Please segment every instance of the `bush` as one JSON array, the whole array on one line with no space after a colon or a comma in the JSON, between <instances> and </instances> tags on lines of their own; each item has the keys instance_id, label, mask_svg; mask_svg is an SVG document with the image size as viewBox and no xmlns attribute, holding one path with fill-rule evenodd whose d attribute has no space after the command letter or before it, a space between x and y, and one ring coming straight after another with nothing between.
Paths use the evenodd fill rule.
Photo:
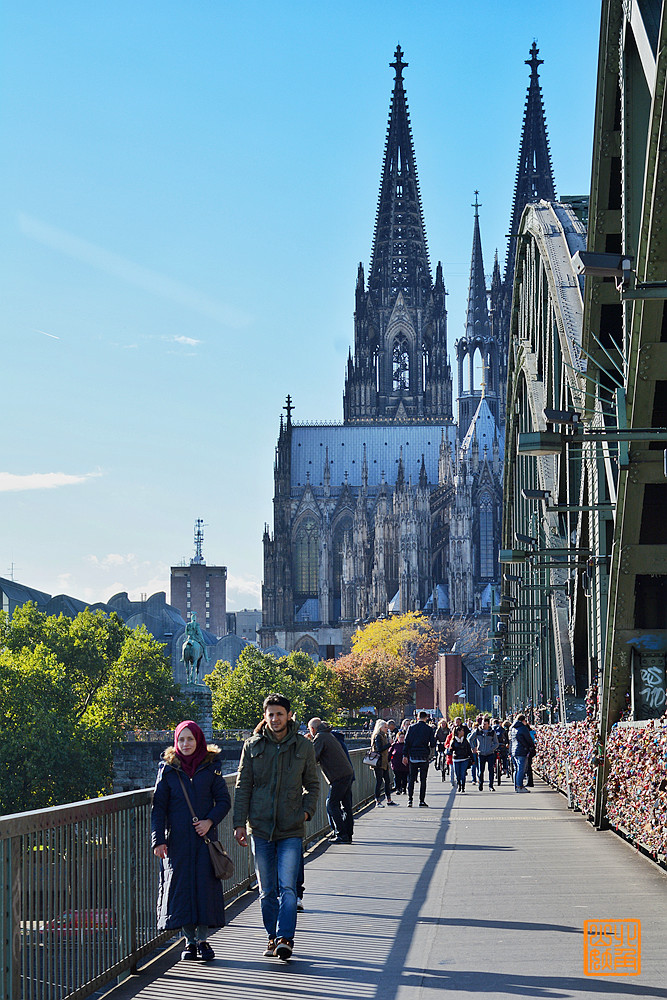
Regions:
<instances>
[{"instance_id":1,"label":"bush","mask_svg":"<svg viewBox=\"0 0 667 1000\"><path fill-rule=\"evenodd\" d=\"M450 705L448 709L448 719L451 721L458 717L470 719L475 719L480 713L478 709L474 704L466 703L466 704L455 702Z\"/></svg>"}]
</instances>

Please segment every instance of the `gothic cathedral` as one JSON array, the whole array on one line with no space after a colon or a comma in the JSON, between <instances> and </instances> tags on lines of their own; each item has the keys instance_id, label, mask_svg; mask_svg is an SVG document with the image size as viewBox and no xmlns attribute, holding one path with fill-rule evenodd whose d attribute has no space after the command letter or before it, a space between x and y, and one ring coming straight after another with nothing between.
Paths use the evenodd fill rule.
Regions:
<instances>
[{"instance_id":1,"label":"gothic cathedral","mask_svg":"<svg viewBox=\"0 0 667 1000\"><path fill-rule=\"evenodd\" d=\"M354 353L348 356L341 425L293 422L289 395L276 449L273 533L265 526L261 641L264 649L302 650L317 658L332 658L348 651L351 637L360 622L396 611L421 610L436 617L490 612L493 585L499 582L498 550L500 541L508 312L514 268L508 264L503 282L496 254L490 291L486 287L479 222L479 203L475 192L472 258L465 336L454 344L458 370L458 423L452 406L452 373L448 355L446 297L442 266L439 262L432 278L403 73L406 66L400 45L391 64L395 74L368 280L359 263L355 296ZM512 218L529 201L554 194L537 70L536 49L533 45L531 82L527 102ZM523 148L537 143L546 151L551 191L542 193L542 180L534 177L530 196L524 199L524 175L534 171L537 158ZM531 108L531 91L536 87L539 107Z\"/></svg>"}]
</instances>

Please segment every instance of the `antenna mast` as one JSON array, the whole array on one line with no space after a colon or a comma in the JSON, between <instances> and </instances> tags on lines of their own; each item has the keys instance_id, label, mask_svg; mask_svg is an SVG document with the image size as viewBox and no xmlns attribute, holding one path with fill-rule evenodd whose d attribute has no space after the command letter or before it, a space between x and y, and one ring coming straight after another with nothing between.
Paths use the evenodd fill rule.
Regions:
<instances>
[{"instance_id":1,"label":"antenna mast","mask_svg":"<svg viewBox=\"0 0 667 1000\"><path fill-rule=\"evenodd\" d=\"M205 525L203 519L199 518L195 522L194 538L195 546L195 556L191 561L191 565L205 565L205 561L202 549L204 533L203 529Z\"/></svg>"}]
</instances>

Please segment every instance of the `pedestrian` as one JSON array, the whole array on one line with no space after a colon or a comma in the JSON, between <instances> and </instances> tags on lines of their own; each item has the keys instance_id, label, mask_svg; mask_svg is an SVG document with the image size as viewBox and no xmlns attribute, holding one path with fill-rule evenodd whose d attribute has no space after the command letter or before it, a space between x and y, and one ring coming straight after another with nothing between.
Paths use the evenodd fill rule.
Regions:
<instances>
[{"instance_id":1,"label":"pedestrian","mask_svg":"<svg viewBox=\"0 0 667 1000\"><path fill-rule=\"evenodd\" d=\"M225 924L223 889L221 881L215 878L206 840L217 841L217 826L231 809L231 800L222 771L219 746L208 744L202 730L193 720L185 720L176 727L173 746L164 751L157 775L151 812L151 841L153 852L160 860L157 918L158 931L182 928L186 943L180 959L211 961L215 955L208 941L209 934ZM187 802L186 791L195 812L194 817Z\"/></svg>"},{"instance_id":2,"label":"pedestrian","mask_svg":"<svg viewBox=\"0 0 667 1000\"><path fill-rule=\"evenodd\" d=\"M391 746L388 753L390 765L394 775L395 783L395 795L406 794L409 769L403 762L405 733L400 729L397 734L396 740Z\"/></svg>"},{"instance_id":3,"label":"pedestrian","mask_svg":"<svg viewBox=\"0 0 667 1000\"><path fill-rule=\"evenodd\" d=\"M457 717L454 719L453 730L462 725L467 738L470 734L470 729L463 721L461 717Z\"/></svg>"},{"instance_id":4,"label":"pedestrian","mask_svg":"<svg viewBox=\"0 0 667 1000\"><path fill-rule=\"evenodd\" d=\"M458 785L455 771L451 749L451 745L454 734L455 727L453 723L446 738L445 745L446 758L445 759L445 765L443 765L443 771L442 780L445 781L445 770L449 771L452 788Z\"/></svg>"},{"instance_id":5,"label":"pedestrian","mask_svg":"<svg viewBox=\"0 0 667 1000\"><path fill-rule=\"evenodd\" d=\"M387 805L399 805L391 800L391 777L388 760L389 740L387 722L379 718L374 727L371 739L371 751L379 755L378 761L374 768L376 776L375 793L377 807L384 807L385 803L382 800L382 789L384 789Z\"/></svg>"},{"instance_id":6,"label":"pedestrian","mask_svg":"<svg viewBox=\"0 0 667 1000\"><path fill-rule=\"evenodd\" d=\"M536 752L535 746L536 740L536 729L529 723L527 723L533 745L527 757L525 774L526 778L526 787L530 788L534 787L534 779L532 766L532 762Z\"/></svg>"},{"instance_id":7,"label":"pedestrian","mask_svg":"<svg viewBox=\"0 0 667 1000\"><path fill-rule=\"evenodd\" d=\"M512 757L515 765L515 772L514 779L516 792L530 792L523 784L528 757L534 746L529 727L526 724L526 716L521 712L516 718L514 723L510 730L511 748Z\"/></svg>"},{"instance_id":8,"label":"pedestrian","mask_svg":"<svg viewBox=\"0 0 667 1000\"><path fill-rule=\"evenodd\" d=\"M419 720L408 729L405 740L405 750L404 763L409 764L408 793L408 807L413 805L414 786L418 775L420 784L419 807L428 807L425 800L427 777L431 748L435 746L435 734L432 728L428 724L428 713L422 710L419 714Z\"/></svg>"},{"instance_id":9,"label":"pedestrian","mask_svg":"<svg viewBox=\"0 0 667 1000\"><path fill-rule=\"evenodd\" d=\"M263 956L275 956L286 962L293 953L297 911L297 884L306 823L312 818L318 802L319 782L315 753L311 741L297 732L289 700L281 694L275 693L264 699L262 726L244 744L237 776L233 817L234 835L240 846L247 846L249 834L259 886L262 919L269 939Z\"/></svg>"},{"instance_id":10,"label":"pedestrian","mask_svg":"<svg viewBox=\"0 0 667 1000\"><path fill-rule=\"evenodd\" d=\"M346 750L332 730L332 726L315 716L308 722L308 729L312 737L312 743L316 758L330 787L326 802L326 812L335 838L334 843L351 844L353 833L353 817L352 786L354 778L354 769Z\"/></svg>"},{"instance_id":11,"label":"pedestrian","mask_svg":"<svg viewBox=\"0 0 667 1000\"><path fill-rule=\"evenodd\" d=\"M398 732L398 728L396 722L392 719L387 720L388 734L391 744L395 741Z\"/></svg>"},{"instance_id":12,"label":"pedestrian","mask_svg":"<svg viewBox=\"0 0 667 1000\"><path fill-rule=\"evenodd\" d=\"M495 761L499 743L497 735L491 728L491 716L485 715L482 721L482 726L473 733L469 742L473 753L478 753L479 782L478 786L479 790L483 790L484 771L486 766L488 773L489 789L495 791L494 784Z\"/></svg>"},{"instance_id":13,"label":"pedestrian","mask_svg":"<svg viewBox=\"0 0 667 1000\"><path fill-rule=\"evenodd\" d=\"M460 725L454 729L451 742L449 747L453 760L453 766L457 783L457 790L465 793L466 775L472 752L469 742L466 735L464 726Z\"/></svg>"},{"instance_id":14,"label":"pedestrian","mask_svg":"<svg viewBox=\"0 0 667 1000\"><path fill-rule=\"evenodd\" d=\"M476 732L482 728L482 716L478 715L472 727L471 733L469 735L469 741L473 752L471 761L472 775L472 779L473 783L477 783L478 761L478 755L473 746L473 737Z\"/></svg>"},{"instance_id":15,"label":"pedestrian","mask_svg":"<svg viewBox=\"0 0 667 1000\"><path fill-rule=\"evenodd\" d=\"M509 775L509 763L508 759L509 753L509 739L507 731L501 723L499 719L492 720L492 727L498 739L498 752L500 759L502 770L505 775Z\"/></svg>"}]
</instances>

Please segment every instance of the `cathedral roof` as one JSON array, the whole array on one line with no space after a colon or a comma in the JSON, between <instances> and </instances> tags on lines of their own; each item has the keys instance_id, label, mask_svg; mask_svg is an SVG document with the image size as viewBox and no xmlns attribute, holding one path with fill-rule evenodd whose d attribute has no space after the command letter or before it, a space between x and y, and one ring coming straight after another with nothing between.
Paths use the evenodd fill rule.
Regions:
<instances>
[{"instance_id":1,"label":"cathedral roof","mask_svg":"<svg viewBox=\"0 0 667 1000\"><path fill-rule=\"evenodd\" d=\"M504 443L498 431L498 426L484 395L483 395L462 443L461 452L466 455L474 439L478 444L480 458L482 458L486 447L489 460L492 456L493 440L497 440L501 458L504 450Z\"/></svg>"},{"instance_id":2,"label":"cathedral roof","mask_svg":"<svg viewBox=\"0 0 667 1000\"><path fill-rule=\"evenodd\" d=\"M423 460L428 482L435 485L438 481L438 464L443 428L446 440L453 444L457 437L455 424L439 425L302 425L294 423L292 427L291 450L291 487L303 487L309 482L315 489L325 485L323 475L328 449L328 457L332 489L346 482L352 487L361 487L365 445L369 489L379 487L384 480L392 488L396 481L402 449L404 477L414 485L418 483Z\"/></svg>"},{"instance_id":3,"label":"cathedral roof","mask_svg":"<svg viewBox=\"0 0 667 1000\"><path fill-rule=\"evenodd\" d=\"M390 63L396 73L391 101L369 277L369 291L377 293L384 292L391 299L401 290L408 304L417 304L419 288L425 296L431 289L431 274L408 107L403 82L403 70L408 64L402 61L403 53L399 44L396 49L394 62Z\"/></svg>"}]
</instances>

